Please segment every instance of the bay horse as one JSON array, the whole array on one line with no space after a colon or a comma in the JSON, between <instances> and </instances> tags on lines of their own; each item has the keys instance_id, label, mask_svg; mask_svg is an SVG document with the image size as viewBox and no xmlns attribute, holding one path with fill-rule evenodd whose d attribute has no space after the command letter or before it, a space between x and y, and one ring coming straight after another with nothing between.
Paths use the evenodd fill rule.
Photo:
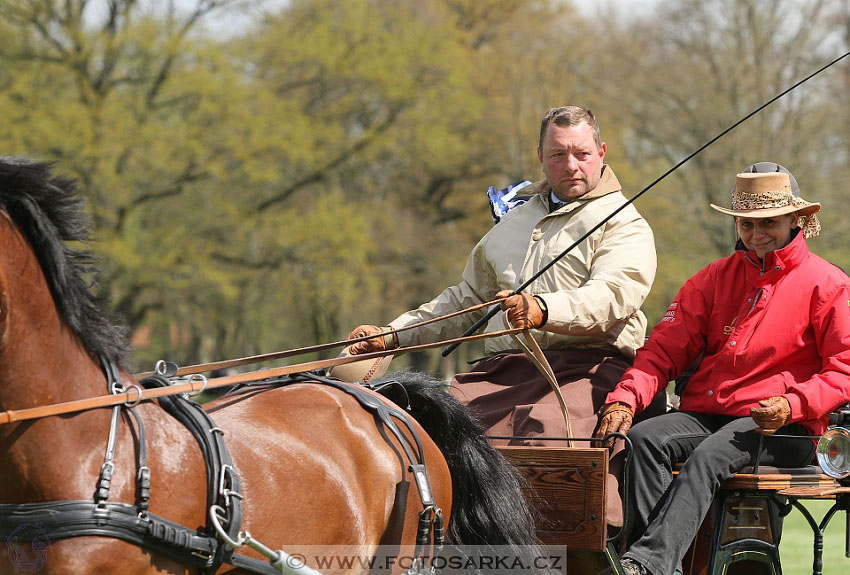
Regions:
<instances>
[{"instance_id":1,"label":"bay horse","mask_svg":"<svg viewBox=\"0 0 850 575\"><path fill-rule=\"evenodd\" d=\"M158 516L160 538L191 546L195 540L216 540L210 528L208 465L193 432L166 411L163 400L142 402L131 409L100 408L0 425L0 572L139 574L165 573L250 572L254 569L218 563L193 563L176 554L110 534L102 523L91 524L88 515L139 524ZM241 502L241 520L225 518L273 550L316 545L350 546L369 556L381 545L413 545L424 505L415 490L399 496L399 485L416 484L401 444L351 393L318 382L304 381L285 386L263 386L212 402L207 409L214 422L208 434L222 437L242 484L238 492L218 485L220 493ZM22 158L0 158L0 413L105 395L110 384L137 385L125 366L127 333L103 312L103 304L88 287L96 262L87 246L90 225L73 180L53 176L51 165ZM431 496L448 521L448 540L458 545L506 545L517 549L535 545L533 519L514 471L482 437L480 424L434 380L421 374L403 372L383 381L398 392L420 421L411 420L401 435L419 437ZM82 511L49 518L57 502L75 502ZM364 573L363 566L339 564L321 570L328 573ZM14 510L22 505L34 515L23 521ZM268 559L252 550L243 551L258 564ZM396 406L381 397L385 410ZM150 488L143 485L142 475L150 477ZM381 396L365 389L366 399ZM395 573L406 566L392 565ZM127 507L135 514L121 515Z\"/></svg>"}]
</instances>

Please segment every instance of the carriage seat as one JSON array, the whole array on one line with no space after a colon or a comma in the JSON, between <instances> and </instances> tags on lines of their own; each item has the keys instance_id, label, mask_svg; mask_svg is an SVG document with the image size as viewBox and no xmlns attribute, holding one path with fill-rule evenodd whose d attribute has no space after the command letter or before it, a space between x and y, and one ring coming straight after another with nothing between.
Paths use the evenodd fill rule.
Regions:
<instances>
[{"instance_id":1,"label":"carriage seat","mask_svg":"<svg viewBox=\"0 0 850 575\"><path fill-rule=\"evenodd\" d=\"M748 466L743 468L719 488L723 490L748 490L777 492L781 495L785 495L784 491L794 488L828 488L836 485L835 480L826 474L816 465L809 465L797 468L790 468L761 465L758 469L758 473L754 473L754 467ZM674 475L678 474L682 464L677 464L674 469Z\"/></svg>"}]
</instances>

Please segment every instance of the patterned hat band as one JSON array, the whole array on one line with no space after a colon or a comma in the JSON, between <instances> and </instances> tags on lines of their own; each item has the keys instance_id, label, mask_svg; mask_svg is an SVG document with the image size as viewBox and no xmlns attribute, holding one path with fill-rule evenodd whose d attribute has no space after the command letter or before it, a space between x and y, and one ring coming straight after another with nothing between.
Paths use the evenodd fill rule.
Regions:
<instances>
[{"instance_id":1,"label":"patterned hat band","mask_svg":"<svg viewBox=\"0 0 850 575\"><path fill-rule=\"evenodd\" d=\"M741 210L746 210L772 208L784 207L790 205L802 207L809 203L783 190L777 190L754 193L749 193L737 190L733 193L731 203L732 209Z\"/></svg>"}]
</instances>

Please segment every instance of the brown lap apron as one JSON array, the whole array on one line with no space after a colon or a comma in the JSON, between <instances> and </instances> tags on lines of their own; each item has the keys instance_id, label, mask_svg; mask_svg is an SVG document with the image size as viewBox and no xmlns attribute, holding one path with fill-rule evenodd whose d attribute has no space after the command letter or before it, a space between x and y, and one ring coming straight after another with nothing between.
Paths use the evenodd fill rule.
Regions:
<instances>
[{"instance_id":1,"label":"brown lap apron","mask_svg":"<svg viewBox=\"0 0 850 575\"><path fill-rule=\"evenodd\" d=\"M525 445L564 446L566 442L541 440L534 437L563 437L568 435L559 403L549 383L523 353L506 353L493 356L476 363L470 372L459 374L452 380L451 393L474 412L485 426L487 435L528 437L521 440L493 440L494 445ZM618 383L623 373L631 364L630 360L616 352L593 349L569 349L565 350L546 350L544 353L554 372L569 412L572 437L592 437L598 422L598 413L608 394ZM619 489L623 461L623 442L619 440L611 456L608 481L608 522L612 525L622 525L622 506ZM643 415L649 415L649 410L663 412L665 403L661 395ZM574 442L575 447L590 447L590 442Z\"/></svg>"}]
</instances>

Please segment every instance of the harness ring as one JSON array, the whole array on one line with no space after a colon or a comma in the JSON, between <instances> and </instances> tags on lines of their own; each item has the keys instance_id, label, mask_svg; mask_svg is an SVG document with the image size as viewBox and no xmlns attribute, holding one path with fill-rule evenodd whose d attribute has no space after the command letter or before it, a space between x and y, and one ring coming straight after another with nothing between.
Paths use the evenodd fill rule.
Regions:
<instances>
[{"instance_id":1,"label":"harness ring","mask_svg":"<svg viewBox=\"0 0 850 575\"><path fill-rule=\"evenodd\" d=\"M194 380L198 379L202 381L202 386L198 391L188 392L186 395L189 397L195 397L199 395L205 391L207 384L207 379L204 375L200 374L193 374L188 378L191 383Z\"/></svg>"},{"instance_id":2,"label":"harness ring","mask_svg":"<svg viewBox=\"0 0 850 575\"><path fill-rule=\"evenodd\" d=\"M137 393L137 397L133 400L129 400L122 405L128 408L133 408L140 404L143 396L143 391L140 386L134 383L129 385L124 391L128 393L131 390L135 390Z\"/></svg>"},{"instance_id":3,"label":"harness ring","mask_svg":"<svg viewBox=\"0 0 850 575\"><path fill-rule=\"evenodd\" d=\"M226 516L227 511L218 505L212 505L209 510L210 519L217 534L229 545L234 548L240 547L244 544L245 540L244 534L240 532L237 536L239 540L235 540L230 537L221 524L221 520L217 514L221 513Z\"/></svg>"}]
</instances>

